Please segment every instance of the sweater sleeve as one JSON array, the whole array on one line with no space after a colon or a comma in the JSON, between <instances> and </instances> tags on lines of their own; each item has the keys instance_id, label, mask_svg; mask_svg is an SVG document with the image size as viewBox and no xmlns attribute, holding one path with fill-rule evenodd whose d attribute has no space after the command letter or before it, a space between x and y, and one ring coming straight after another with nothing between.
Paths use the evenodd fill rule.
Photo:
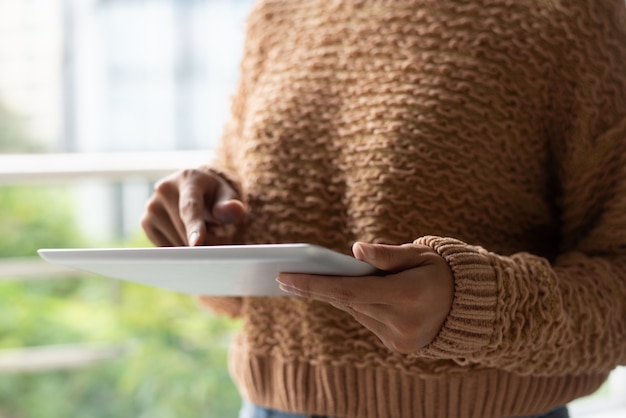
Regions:
<instances>
[{"instance_id":1,"label":"sweater sleeve","mask_svg":"<svg viewBox=\"0 0 626 418\"><path fill-rule=\"evenodd\" d=\"M588 19L582 13L567 26L572 62L563 64L562 82L569 96L557 104L560 116L552 118L555 134L551 136L559 188L555 203L560 211L560 246L557 257L550 260L528 253L501 255L451 238L424 236L415 242L430 246L447 260L455 276L455 294L451 312L435 340L416 355L424 357L453 360L461 364L476 364L503 369L520 374L549 375L606 372L621 364L626 364L626 102L624 96L626 89L626 38L623 33L625 17L623 1L584 2Z\"/></svg>"},{"instance_id":2,"label":"sweater sleeve","mask_svg":"<svg viewBox=\"0 0 626 418\"><path fill-rule=\"evenodd\" d=\"M437 359L451 359L462 365L476 364L508 370L520 374L551 375L609 371L619 364L626 364L626 258L623 247L608 255L579 249L563 253L552 266L545 259L529 254L516 254L512 256L501 256L451 238L435 237L418 238L417 243L431 246L447 260L455 276L455 292L451 312L435 340L415 355ZM623 232L625 219L623 214L620 227ZM606 237L607 242L618 236Z\"/></svg>"}]
</instances>

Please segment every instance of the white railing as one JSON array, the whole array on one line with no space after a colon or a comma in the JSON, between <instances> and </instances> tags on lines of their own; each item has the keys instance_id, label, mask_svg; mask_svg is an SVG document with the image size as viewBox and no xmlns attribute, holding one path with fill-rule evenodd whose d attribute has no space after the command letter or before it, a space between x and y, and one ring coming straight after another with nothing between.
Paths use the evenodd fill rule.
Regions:
<instances>
[{"instance_id":1,"label":"white railing","mask_svg":"<svg viewBox=\"0 0 626 418\"><path fill-rule=\"evenodd\" d=\"M0 258L0 281L5 280L25 279L30 280L45 278L50 279L60 277L66 277L72 274L76 274L75 270L61 266L48 263L37 257L22 257L18 258Z\"/></svg>"},{"instance_id":2,"label":"white railing","mask_svg":"<svg viewBox=\"0 0 626 418\"><path fill-rule=\"evenodd\" d=\"M81 368L96 363L116 358L129 354L132 350L131 344L91 344L72 344L0 350L0 373L14 373L39 372L51 370Z\"/></svg>"},{"instance_id":3,"label":"white railing","mask_svg":"<svg viewBox=\"0 0 626 418\"><path fill-rule=\"evenodd\" d=\"M169 152L94 153L50 154L8 154L0 155L0 185L10 185L28 183L75 181L86 178L100 178L110 180L118 180L137 177L149 179L156 179L181 168L193 167L206 163L210 160L211 153L206 151L173 151Z\"/></svg>"}]
</instances>

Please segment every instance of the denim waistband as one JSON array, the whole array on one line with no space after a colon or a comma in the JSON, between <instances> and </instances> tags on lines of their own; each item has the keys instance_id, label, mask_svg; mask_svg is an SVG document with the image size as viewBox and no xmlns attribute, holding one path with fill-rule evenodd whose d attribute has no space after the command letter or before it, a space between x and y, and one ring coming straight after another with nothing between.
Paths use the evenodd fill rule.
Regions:
<instances>
[{"instance_id":1,"label":"denim waistband","mask_svg":"<svg viewBox=\"0 0 626 418\"><path fill-rule=\"evenodd\" d=\"M326 417L311 415L289 413L275 410L259 406L246 401L245 400L239 415L239 418L332 418L330 417ZM569 414L566 407L562 406L551 411L545 414L533 416L519 417L517 418L569 418Z\"/></svg>"}]
</instances>

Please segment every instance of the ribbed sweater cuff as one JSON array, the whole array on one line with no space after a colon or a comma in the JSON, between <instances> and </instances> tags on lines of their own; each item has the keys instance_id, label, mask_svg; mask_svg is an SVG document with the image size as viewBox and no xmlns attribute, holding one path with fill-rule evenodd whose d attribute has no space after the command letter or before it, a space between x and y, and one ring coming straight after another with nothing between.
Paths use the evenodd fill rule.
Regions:
<instances>
[{"instance_id":1,"label":"ribbed sweater cuff","mask_svg":"<svg viewBox=\"0 0 626 418\"><path fill-rule=\"evenodd\" d=\"M466 359L475 355L488 345L493 335L497 306L497 297L496 274L487 251L479 247L472 246L455 239L430 236L426 236L416 240L414 243L431 247L447 261L453 273L454 279L454 295L451 310L439 333L431 343L415 354L420 357L453 359L461 364Z\"/></svg>"}]
</instances>

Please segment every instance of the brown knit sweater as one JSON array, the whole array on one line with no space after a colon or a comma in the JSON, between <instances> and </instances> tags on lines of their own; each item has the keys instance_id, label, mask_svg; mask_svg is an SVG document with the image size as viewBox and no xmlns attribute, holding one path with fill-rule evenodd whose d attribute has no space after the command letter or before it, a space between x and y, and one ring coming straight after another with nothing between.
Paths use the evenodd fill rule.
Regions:
<instances>
[{"instance_id":1,"label":"brown knit sweater","mask_svg":"<svg viewBox=\"0 0 626 418\"><path fill-rule=\"evenodd\" d=\"M364 418L500 417L541 413L595 390L617 364L626 364L626 12L623 0L261 0L251 12L241 78L216 166L241 185L242 197L251 208L242 243L313 242L348 254L354 240L397 244L414 241L431 246L447 260L456 278L453 306L438 336L429 346L408 356L393 352L349 316L327 304L296 298L208 298L214 309L243 317L242 329L231 351L231 372L244 397L258 404L293 412Z\"/></svg>"}]
</instances>

